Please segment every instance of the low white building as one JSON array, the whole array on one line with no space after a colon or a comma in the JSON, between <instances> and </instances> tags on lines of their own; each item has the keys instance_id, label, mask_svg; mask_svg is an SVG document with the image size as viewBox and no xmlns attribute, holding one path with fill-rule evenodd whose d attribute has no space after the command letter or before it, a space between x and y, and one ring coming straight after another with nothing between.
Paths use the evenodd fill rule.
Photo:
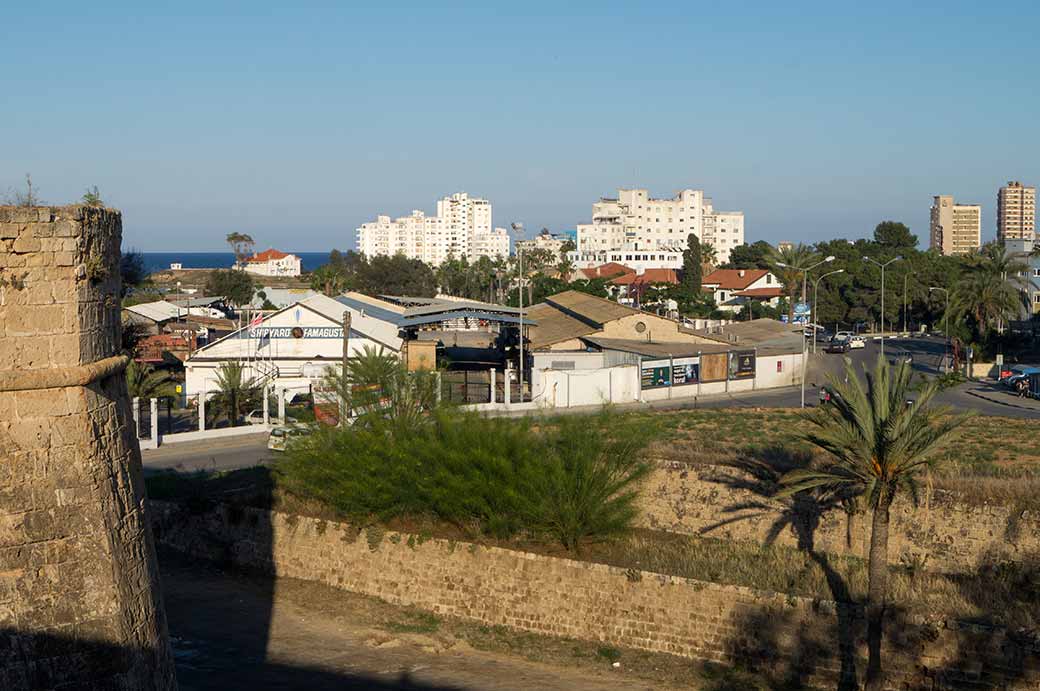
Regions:
<instances>
[{"instance_id":1,"label":"low white building","mask_svg":"<svg viewBox=\"0 0 1040 691\"><path fill-rule=\"evenodd\" d=\"M567 257L575 269L585 269L612 263L623 265L641 273L648 269L670 269L681 270L683 266L683 251L678 247L670 247L652 246L646 243L633 242L622 244L619 248L598 250L579 250L566 253Z\"/></svg>"},{"instance_id":2,"label":"low white building","mask_svg":"<svg viewBox=\"0 0 1040 691\"><path fill-rule=\"evenodd\" d=\"M328 367L339 368L342 361L343 345L342 321L344 311L351 311L351 326L348 347L351 356L360 353L366 346L395 354L400 354L402 344L397 325L323 295L316 295L266 316L262 321L234 332L196 351L185 362L187 395L211 394L219 390L218 373L222 364L231 361L241 362L246 367L246 375L259 385L268 386L277 393L287 392L289 398L298 393L308 393L313 385L320 384Z\"/></svg>"},{"instance_id":3,"label":"low white building","mask_svg":"<svg viewBox=\"0 0 1040 691\"><path fill-rule=\"evenodd\" d=\"M517 240L513 243L518 254L521 250L526 253L536 250L548 250L555 258L559 256L564 246L568 243L573 243L573 239L566 235L559 235L550 233L547 229L543 229L538 235L531 239L525 240Z\"/></svg>"},{"instance_id":4,"label":"low white building","mask_svg":"<svg viewBox=\"0 0 1040 691\"><path fill-rule=\"evenodd\" d=\"M265 276L299 277L302 271L302 262L298 256L273 249L269 249L245 259L242 268L249 273Z\"/></svg>"}]
</instances>

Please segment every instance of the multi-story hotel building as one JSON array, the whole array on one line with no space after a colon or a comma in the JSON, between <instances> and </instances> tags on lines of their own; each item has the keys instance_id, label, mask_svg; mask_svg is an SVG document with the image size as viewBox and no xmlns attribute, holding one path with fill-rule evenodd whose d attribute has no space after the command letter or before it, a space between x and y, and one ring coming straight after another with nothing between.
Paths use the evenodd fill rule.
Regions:
<instances>
[{"instance_id":1,"label":"multi-story hotel building","mask_svg":"<svg viewBox=\"0 0 1040 691\"><path fill-rule=\"evenodd\" d=\"M399 254L437 266L451 256L459 258L464 256L471 260L484 256L492 258L509 256L509 237L506 229L492 227L492 208L489 200L472 198L463 191L437 201L437 214L429 217L422 211L414 210L411 215L393 219L386 215L377 216L376 221L362 224L356 231L357 250L367 256Z\"/></svg>"},{"instance_id":2,"label":"multi-story hotel building","mask_svg":"<svg viewBox=\"0 0 1040 691\"><path fill-rule=\"evenodd\" d=\"M692 233L702 242L714 246L719 263L727 262L731 248L744 243L744 223L743 212L715 212L710 198L706 198L701 190L684 189L671 199L653 199L645 189L620 189L616 198L603 198L593 204L591 223L577 225L577 251L592 253L619 249L627 244L638 243L642 246L680 252L686 245L688 235Z\"/></svg>"},{"instance_id":3,"label":"multi-story hotel building","mask_svg":"<svg viewBox=\"0 0 1040 691\"><path fill-rule=\"evenodd\" d=\"M972 205L956 204L953 197L948 195L939 195L934 197L930 217L930 248L939 250L943 255L965 254L981 246L981 205Z\"/></svg>"},{"instance_id":4,"label":"multi-story hotel building","mask_svg":"<svg viewBox=\"0 0 1040 691\"><path fill-rule=\"evenodd\" d=\"M1007 185L1001 188L998 193L997 228L997 238L1002 243L1008 240L1027 240L1031 241L1035 239L1036 188L1024 185L1016 181L1010 181Z\"/></svg>"}]
</instances>

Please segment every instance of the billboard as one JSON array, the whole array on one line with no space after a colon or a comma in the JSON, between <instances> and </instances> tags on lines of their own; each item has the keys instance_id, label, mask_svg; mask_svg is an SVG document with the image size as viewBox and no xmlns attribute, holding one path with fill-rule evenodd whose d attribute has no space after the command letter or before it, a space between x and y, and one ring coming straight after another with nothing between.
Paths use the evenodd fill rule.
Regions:
<instances>
[{"instance_id":1,"label":"billboard","mask_svg":"<svg viewBox=\"0 0 1040 691\"><path fill-rule=\"evenodd\" d=\"M729 370L730 379L739 379L754 378L756 369L756 356L755 351L739 351L730 353Z\"/></svg>"},{"instance_id":2,"label":"billboard","mask_svg":"<svg viewBox=\"0 0 1040 691\"><path fill-rule=\"evenodd\" d=\"M644 360L641 365L641 385L643 389L694 384L698 382L700 374L699 358L694 356L670 359Z\"/></svg>"}]
</instances>

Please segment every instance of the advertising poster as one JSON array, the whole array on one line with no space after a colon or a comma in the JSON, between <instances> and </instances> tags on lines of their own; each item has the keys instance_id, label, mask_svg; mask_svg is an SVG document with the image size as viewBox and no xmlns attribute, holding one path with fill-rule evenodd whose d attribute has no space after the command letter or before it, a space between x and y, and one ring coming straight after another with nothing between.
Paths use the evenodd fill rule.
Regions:
<instances>
[{"instance_id":1,"label":"advertising poster","mask_svg":"<svg viewBox=\"0 0 1040 691\"><path fill-rule=\"evenodd\" d=\"M740 379L753 378L755 375L756 356L754 351L740 351L730 353L730 375L731 379Z\"/></svg>"}]
</instances>

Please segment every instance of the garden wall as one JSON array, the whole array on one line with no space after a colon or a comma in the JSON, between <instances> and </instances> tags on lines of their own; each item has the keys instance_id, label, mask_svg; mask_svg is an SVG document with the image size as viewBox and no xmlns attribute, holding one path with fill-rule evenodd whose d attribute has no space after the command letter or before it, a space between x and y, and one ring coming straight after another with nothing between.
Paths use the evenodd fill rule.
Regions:
<instances>
[{"instance_id":1,"label":"garden wall","mask_svg":"<svg viewBox=\"0 0 1040 691\"><path fill-rule=\"evenodd\" d=\"M592 640L618 646L725 663L742 662L797 687L819 684L833 689L838 678L862 677L864 648L862 614L852 607L730 586L439 539L430 539L267 511L221 506L206 509L153 501L149 505L155 533L161 543L193 556L259 568L283 577L305 579L450 616L542 634ZM893 611L888 644L891 688L1033 689L1040 679L1040 644L1033 638L940 619L912 621Z\"/></svg>"},{"instance_id":2,"label":"garden wall","mask_svg":"<svg viewBox=\"0 0 1040 691\"><path fill-rule=\"evenodd\" d=\"M780 545L810 547L830 553L866 556L871 525L864 514L853 517L851 525L844 511L834 510L821 514L811 505L786 503L767 498L773 489L771 481L729 466L660 465L651 473L640 499L642 526L686 534L762 543L774 539ZM915 509L908 500L899 502L892 508L889 552L892 562L925 560L925 569L957 573L978 565L982 559L1012 559L1023 552L1040 550L1040 512L995 505L976 507L956 503L942 493L932 493Z\"/></svg>"}]
</instances>

